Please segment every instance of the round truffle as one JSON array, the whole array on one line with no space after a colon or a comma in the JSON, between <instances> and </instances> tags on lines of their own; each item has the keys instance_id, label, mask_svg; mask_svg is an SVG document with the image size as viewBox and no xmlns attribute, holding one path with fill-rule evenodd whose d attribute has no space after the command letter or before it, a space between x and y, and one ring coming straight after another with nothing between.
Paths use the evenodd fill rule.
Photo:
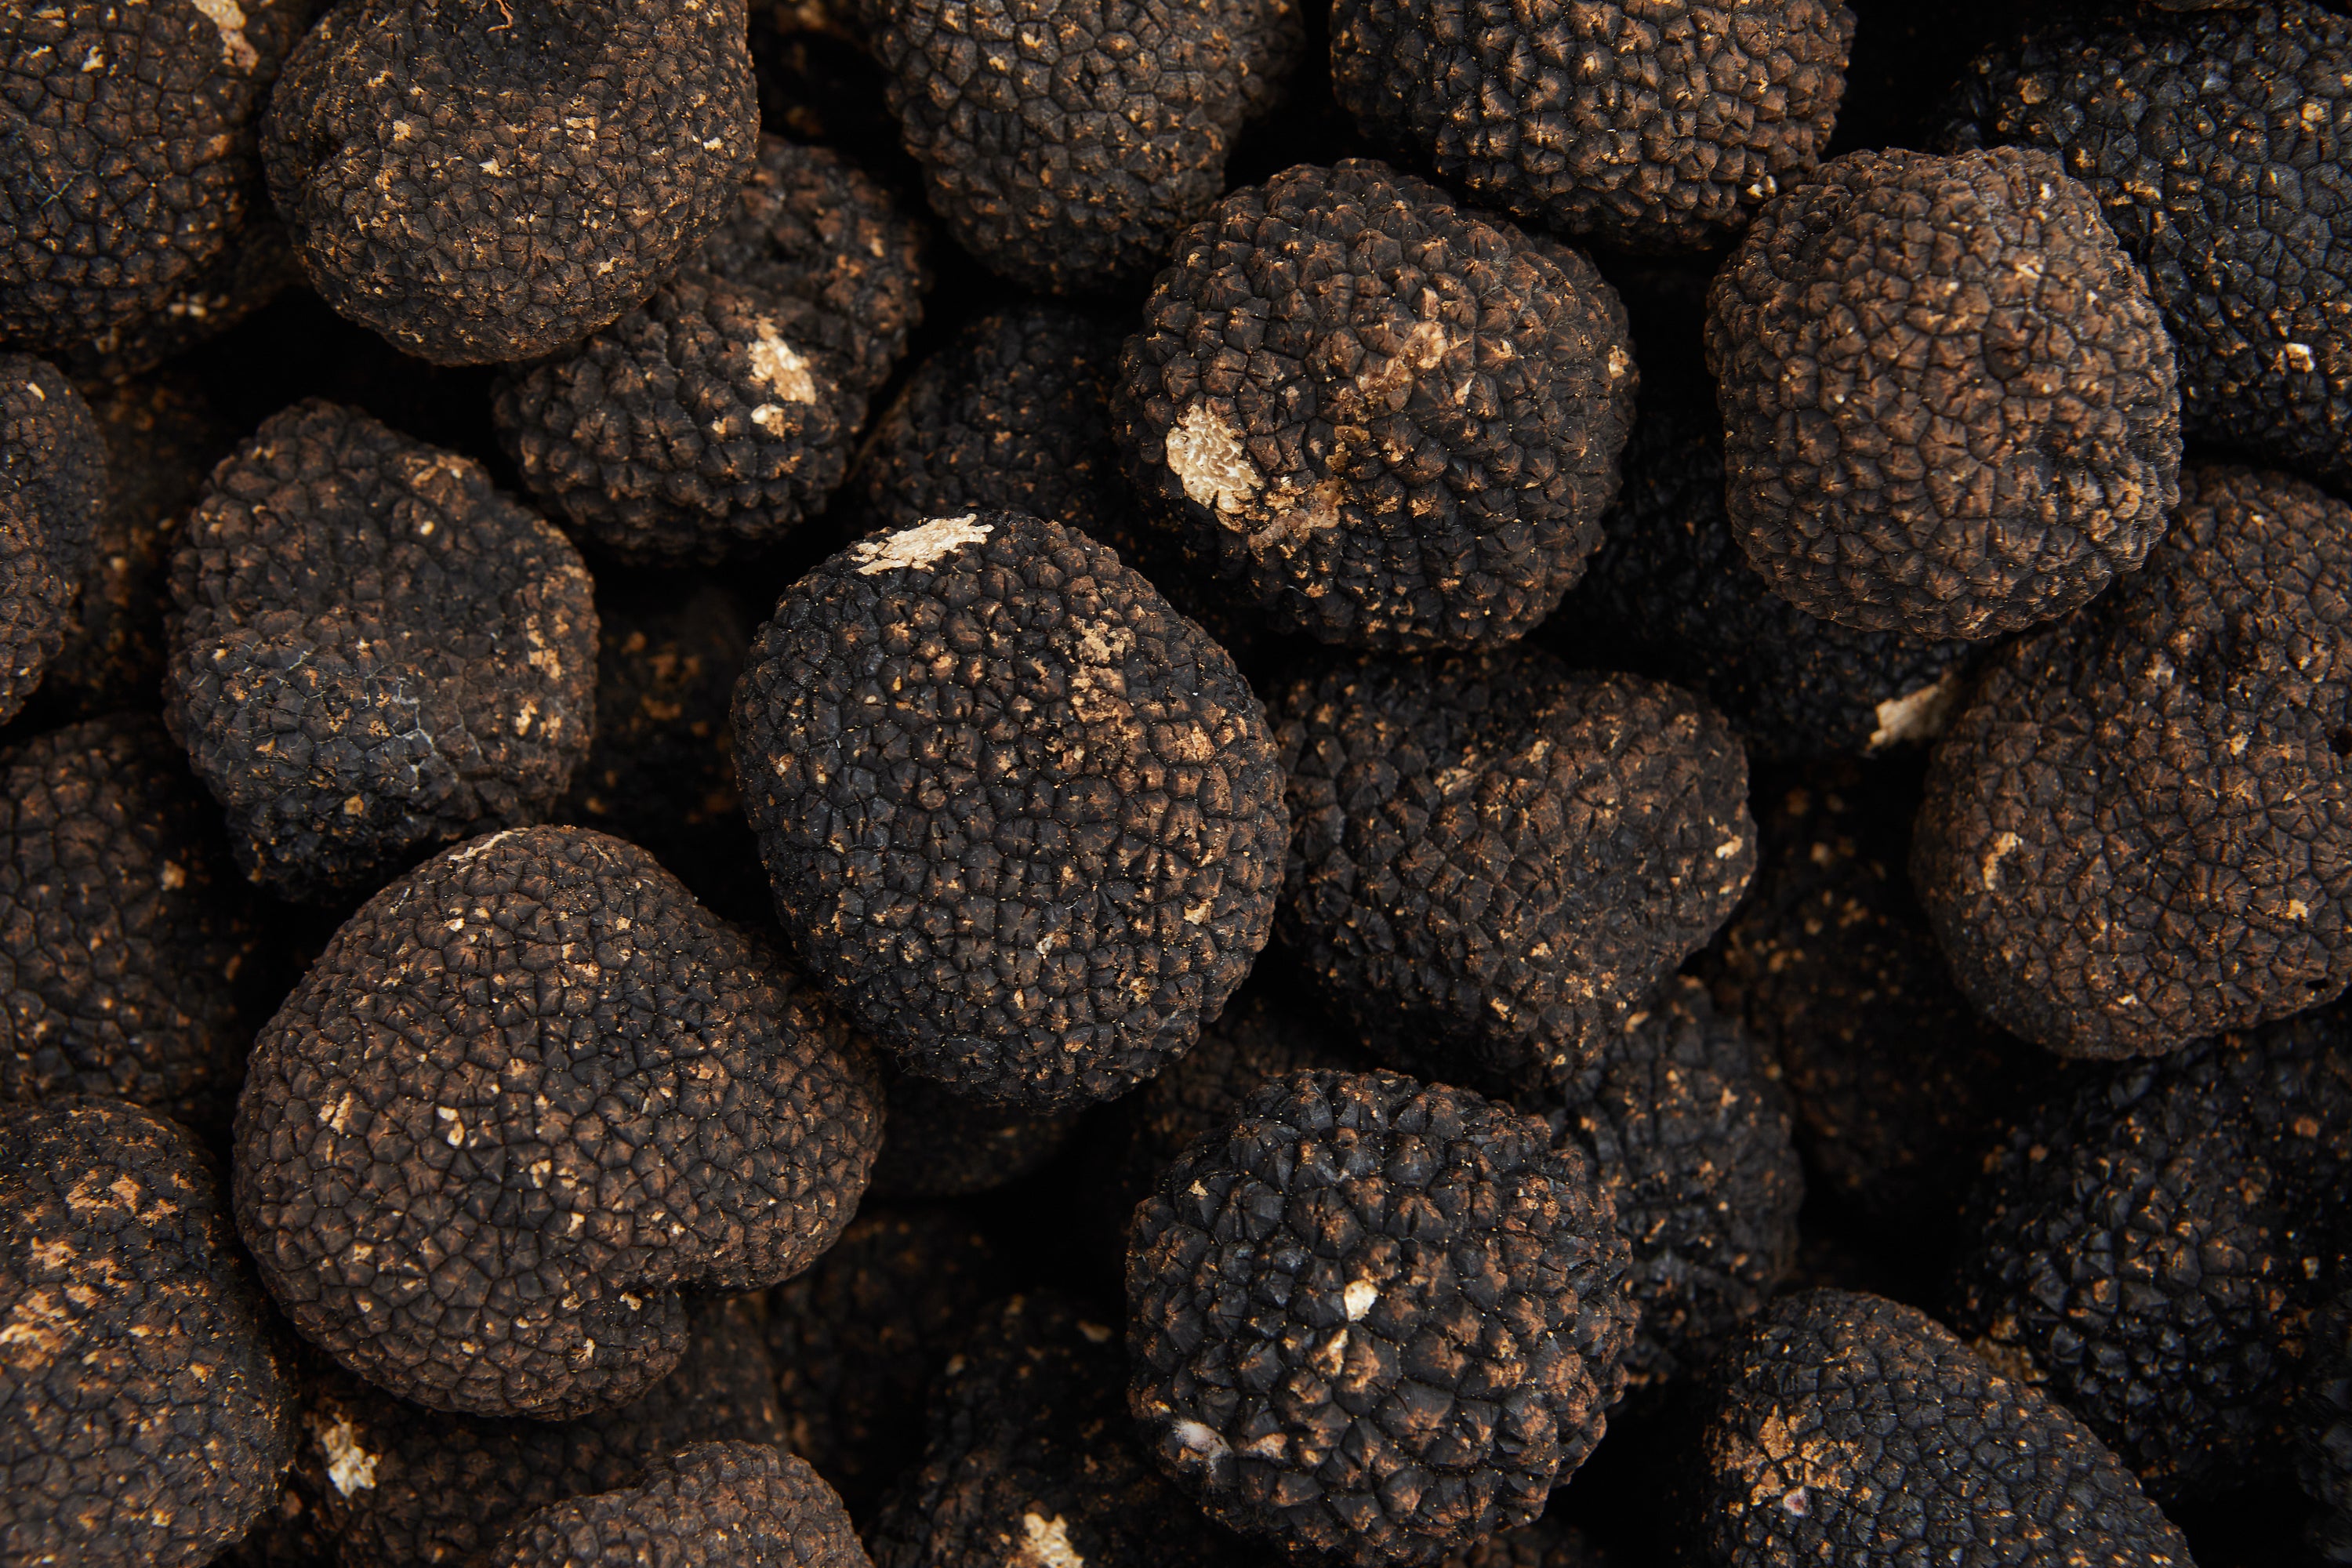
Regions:
<instances>
[{"instance_id":1,"label":"round truffle","mask_svg":"<svg viewBox=\"0 0 2352 1568\"><path fill-rule=\"evenodd\" d=\"M289 1390L275 1356L265 1306L236 1248L211 1165L187 1131L144 1110L104 1099L65 1099L37 1107L0 1110L0 1498L8 1555L16 1561L130 1568L205 1562L245 1532L273 1498L289 1451Z\"/></svg>"},{"instance_id":2,"label":"round truffle","mask_svg":"<svg viewBox=\"0 0 2352 1568\"><path fill-rule=\"evenodd\" d=\"M1532 1521L1554 1484L1583 1461L1621 1388L1639 1309L1627 1287L1627 1253L1607 1192L1574 1145L1554 1146L1544 1122L1471 1092L1391 1075L1307 1071L1267 1081L1246 1100L1238 1117L1185 1151L1135 1215L1128 1263L1129 1406L1162 1467L1217 1520L1299 1552L1328 1552L1361 1566L1435 1562L1470 1539Z\"/></svg>"},{"instance_id":3,"label":"round truffle","mask_svg":"<svg viewBox=\"0 0 2352 1568\"><path fill-rule=\"evenodd\" d=\"M1960 990L1995 1023L2065 1055L2108 1058L2164 1051L2200 1036L2290 1014L2336 996L2352 979L2352 508L2300 481L2245 468L2205 466L2184 474L2181 504L2147 566L2082 617L2021 642L1994 660L1934 756L1912 851L1911 876Z\"/></svg>"},{"instance_id":4,"label":"round truffle","mask_svg":"<svg viewBox=\"0 0 2352 1568\"><path fill-rule=\"evenodd\" d=\"M1492 646L1526 633L1559 603L1599 541L1598 518L1617 489L1616 460L1630 429L1636 379L1622 305L1582 256L1457 207L1436 188L1370 160L1347 160L1331 168L1300 165L1231 195L1181 239L1123 354L1113 415L1137 490L1200 564L1283 628L1356 646L1389 648Z\"/></svg>"},{"instance_id":5,"label":"round truffle","mask_svg":"<svg viewBox=\"0 0 2352 1568\"><path fill-rule=\"evenodd\" d=\"M2065 1561L2112 1568L2192 1568L2187 1542L2084 1424L2030 1387L2002 1376L1924 1313L1874 1296L1819 1289L1782 1299L1733 1342L1711 1372L1705 1423L1679 1510L1695 1560L1739 1568L1795 1563L1865 1568L1910 1560L1979 1563Z\"/></svg>"},{"instance_id":6,"label":"round truffle","mask_svg":"<svg viewBox=\"0 0 2352 1568\"><path fill-rule=\"evenodd\" d=\"M239 1225L272 1293L300 1332L356 1374L429 1409L562 1419L627 1403L670 1371L684 1350L683 1289L747 1289L780 1281L824 1252L854 1212L879 1139L880 1086L876 1069L827 1006L633 846L577 827L530 827L488 836L445 853L373 897L340 930L256 1043L237 1114L236 1194Z\"/></svg>"},{"instance_id":7,"label":"round truffle","mask_svg":"<svg viewBox=\"0 0 2352 1568\"><path fill-rule=\"evenodd\" d=\"M2181 440L2173 350L2142 275L2118 246L2095 197L2045 152L2005 150L1943 157L1901 150L1849 153L1764 207L1710 289L1706 340L1723 415L1727 511L1752 563L1778 593L1809 614L1863 630L1900 630L1928 639L1988 638L2067 613L2142 563L2174 502Z\"/></svg>"},{"instance_id":8,"label":"round truffle","mask_svg":"<svg viewBox=\"0 0 2352 1568\"><path fill-rule=\"evenodd\" d=\"M1226 654L1109 551L1076 530L1017 513L977 511L866 537L795 582L756 637L735 701L737 753L780 918L802 962L906 1068L959 1092L1047 1110L1117 1096L1185 1048L1244 979L1270 927L1286 827L1273 744L1257 701Z\"/></svg>"},{"instance_id":9,"label":"round truffle","mask_svg":"<svg viewBox=\"0 0 2352 1568\"><path fill-rule=\"evenodd\" d=\"M215 471L176 547L164 718L226 814L237 859L254 879L284 897L323 900L366 889L425 854L482 828L528 822L553 806L590 742L597 625L589 576L576 551L550 525L495 489L480 464L410 438L351 408L311 401L278 413Z\"/></svg>"},{"instance_id":10,"label":"round truffle","mask_svg":"<svg viewBox=\"0 0 2352 1568\"><path fill-rule=\"evenodd\" d=\"M643 300L727 216L753 158L758 122L743 0L541 0L526 5L442 5L436 0L336 0L289 57L263 121L262 152L269 190L311 284L334 310L382 334L404 352L441 364L514 361L550 352L611 321Z\"/></svg>"},{"instance_id":11,"label":"round truffle","mask_svg":"<svg viewBox=\"0 0 2352 1568\"><path fill-rule=\"evenodd\" d=\"M1551 1070L1573 1070L1684 958L1705 943L1736 905L1756 862L1743 752L1721 720L1679 689L1636 677L1572 673L1544 653L1524 648L1497 654L1346 662L1299 677L1272 702L1294 831L1278 931L1328 1007L1386 1060L1444 1080L1539 1086Z\"/></svg>"},{"instance_id":12,"label":"round truffle","mask_svg":"<svg viewBox=\"0 0 2352 1568\"><path fill-rule=\"evenodd\" d=\"M648 1467L633 1485L551 1506L533 1516L479 1559L486 1568L625 1568L656 1562L667 1568L872 1568L841 1501L805 1462L768 1444L727 1441L698 1444Z\"/></svg>"},{"instance_id":13,"label":"round truffle","mask_svg":"<svg viewBox=\"0 0 2352 1568\"><path fill-rule=\"evenodd\" d=\"M73 608L90 563L93 537L106 506L107 464L103 435L88 404L56 367L28 355L0 354L0 721L15 717L41 681L71 627Z\"/></svg>"},{"instance_id":14,"label":"round truffle","mask_svg":"<svg viewBox=\"0 0 2352 1568\"><path fill-rule=\"evenodd\" d=\"M1013 1105L969 1098L932 1080L901 1073L892 1079L887 1092L884 1141L874 1169L872 1189L877 1197L895 1200L950 1198L982 1193L1007 1185L1045 1164L1070 1141L1081 1120L1078 1112L1032 1113Z\"/></svg>"},{"instance_id":15,"label":"round truffle","mask_svg":"<svg viewBox=\"0 0 2352 1568\"><path fill-rule=\"evenodd\" d=\"M1339 0L1331 15L1333 92L1367 134L1429 164L1482 205L1612 244L1647 249L1703 247L1730 237L1757 205L1813 167L1835 121L1855 16L1837 0L1633 0L1532 8L1488 0L1456 8L1424 0Z\"/></svg>"}]
</instances>

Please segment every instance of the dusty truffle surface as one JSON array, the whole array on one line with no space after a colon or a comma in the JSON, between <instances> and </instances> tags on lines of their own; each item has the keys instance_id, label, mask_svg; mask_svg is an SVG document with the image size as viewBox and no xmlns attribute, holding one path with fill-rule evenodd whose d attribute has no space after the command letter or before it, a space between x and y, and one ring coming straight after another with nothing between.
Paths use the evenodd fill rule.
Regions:
<instances>
[{"instance_id":1,"label":"dusty truffle surface","mask_svg":"<svg viewBox=\"0 0 2352 1568\"><path fill-rule=\"evenodd\" d=\"M698 1444L654 1464L632 1485L551 1506L524 1523L479 1560L489 1568L625 1568L656 1562L667 1568L870 1568L869 1561L839 1500L804 1461L769 1444L725 1441Z\"/></svg>"},{"instance_id":2,"label":"dusty truffle surface","mask_svg":"<svg viewBox=\"0 0 2352 1568\"><path fill-rule=\"evenodd\" d=\"M2140 564L2173 506L2181 441L2174 353L2146 280L2108 229L2097 197L2042 150L2001 149L1945 157L1901 150L1849 153L1763 208L1710 289L1706 343L1723 415L1727 510L1749 559L1776 591L1807 613L1864 630L1899 629L1925 638L1988 638L2065 614Z\"/></svg>"},{"instance_id":3,"label":"dusty truffle surface","mask_svg":"<svg viewBox=\"0 0 2352 1568\"><path fill-rule=\"evenodd\" d=\"M1934 757L1912 856L1912 877L1961 991L1993 1022L2067 1055L2107 1058L2163 1051L2219 1029L2245 1026L2330 1000L2352 980L2352 509L2298 479L2218 465L2187 471L2170 531L2144 567L2079 619L2022 641L1992 661Z\"/></svg>"},{"instance_id":4,"label":"dusty truffle surface","mask_svg":"<svg viewBox=\"0 0 2352 1568\"><path fill-rule=\"evenodd\" d=\"M735 701L737 759L781 920L802 963L905 1068L960 1092L1047 1110L1117 1096L1185 1048L1244 979L1270 927L1286 833L1278 766L1261 708L1227 655L1108 550L1076 530L1013 512L975 512L866 537L797 581L757 635Z\"/></svg>"},{"instance_id":5,"label":"dusty truffle surface","mask_svg":"<svg viewBox=\"0 0 2352 1568\"><path fill-rule=\"evenodd\" d=\"M257 1042L237 1113L236 1194L240 1228L280 1307L304 1336L356 1374L428 1409L561 1419L627 1403L671 1370L685 1348L681 1289L751 1289L782 1280L824 1252L854 1212L879 1139L880 1086L875 1067L821 999L690 895L642 850L583 828L513 828L449 850L373 897L338 932Z\"/></svg>"},{"instance_id":6,"label":"dusty truffle surface","mask_svg":"<svg viewBox=\"0 0 2352 1568\"><path fill-rule=\"evenodd\" d=\"M1201 566L1282 629L1307 632L1326 641L1381 648L1491 646L1524 634L1558 604L1599 542L1598 518L1617 490L1616 461L1630 429L1636 377L1622 304L1582 255L1456 206L1438 188L1366 159L1326 168L1302 164L1231 195L1181 240L1124 352L1113 415L1138 492Z\"/></svg>"},{"instance_id":7,"label":"dusty truffle surface","mask_svg":"<svg viewBox=\"0 0 2352 1568\"><path fill-rule=\"evenodd\" d=\"M1329 1552L1355 1563L1433 1563L1465 1540L1528 1522L1600 1438L1640 1310L1626 1287L1627 1253L1608 1194L1579 1149L1554 1145L1545 1123L1470 1092L1391 1075L1305 1071L1261 1084L1234 1120L1180 1155L1134 1216L1128 1263L1129 1406L1160 1465L1219 1521L1298 1552Z\"/></svg>"},{"instance_id":8,"label":"dusty truffle surface","mask_svg":"<svg viewBox=\"0 0 2352 1568\"><path fill-rule=\"evenodd\" d=\"M467 833L542 816L562 793L591 737L597 626L589 577L575 549L550 525L499 491L478 463L412 439L351 408L312 400L277 414L214 472L175 551L165 720L226 814L237 860L256 881L284 897L321 900L362 890Z\"/></svg>"},{"instance_id":9,"label":"dusty truffle surface","mask_svg":"<svg viewBox=\"0 0 2352 1568\"><path fill-rule=\"evenodd\" d=\"M16 716L42 679L71 628L73 609L90 563L94 534L106 505L107 458L101 428L88 404L54 365L22 354L0 354L0 721Z\"/></svg>"},{"instance_id":10,"label":"dusty truffle surface","mask_svg":"<svg viewBox=\"0 0 2352 1568\"><path fill-rule=\"evenodd\" d=\"M0 1109L0 1513L12 1559L117 1568L207 1561L243 1534L273 1497L289 1450L289 1395L259 1292L237 1251L214 1171L191 1133L150 1111L110 1100L66 1099L37 1107Z\"/></svg>"}]
</instances>

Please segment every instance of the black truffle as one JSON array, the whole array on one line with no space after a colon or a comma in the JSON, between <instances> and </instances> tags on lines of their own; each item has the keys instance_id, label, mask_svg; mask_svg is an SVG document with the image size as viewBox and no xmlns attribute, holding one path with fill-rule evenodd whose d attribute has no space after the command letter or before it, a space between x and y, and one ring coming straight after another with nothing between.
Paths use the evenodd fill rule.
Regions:
<instances>
[{"instance_id":1,"label":"black truffle","mask_svg":"<svg viewBox=\"0 0 2352 1568\"><path fill-rule=\"evenodd\" d=\"M1599 541L1598 518L1617 489L1616 460L1630 428L1636 379L1622 303L1581 255L1457 207L1436 188L1370 160L1349 160L1328 169L1302 164L1233 195L1182 238L1123 355L1114 413L1136 489L1197 562L1284 628L1356 646L1402 648L1496 645L1527 632L1559 603Z\"/></svg>"},{"instance_id":2,"label":"black truffle","mask_svg":"<svg viewBox=\"0 0 2352 1568\"><path fill-rule=\"evenodd\" d=\"M912 1071L961 1092L1048 1110L1118 1095L1186 1047L1244 979L1270 927L1287 825L1280 802L1281 776L1258 702L1223 652L1110 552L1076 530L1012 512L974 512L865 538L794 583L757 637L736 698L737 754L781 921L810 973L834 986L849 1015Z\"/></svg>"},{"instance_id":3,"label":"black truffle","mask_svg":"<svg viewBox=\"0 0 2352 1568\"><path fill-rule=\"evenodd\" d=\"M258 1293L236 1247L210 1164L188 1131L146 1110L107 1100L66 1099L32 1108L0 1110L0 1494L6 1552L13 1561L111 1568L205 1562L240 1536L270 1501L289 1454L289 1392Z\"/></svg>"},{"instance_id":4,"label":"black truffle","mask_svg":"<svg viewBox=\"0 0 2352 1568\"><path fill-rule=\"evenodd\" d=\"M1764 207L1711 288L1706 341L1724 416L1727 510L1751 561L1775 590L1807 613L1864 630L1900 629L1924 638L1987 638L2064 614L2140 564L2175 500L2180 439L2173 351L2146 283L2103 220L2097 200L2045 152L2005 150L1946 157L1899 150L1849 153Z\"/></svg>"},{"instance_id":5,"label":"black truffle","mask_svg":"<svg viewBox=\"0 0 2352 1568\"><path fill-rule=\"evenodd\" d=\"M1821 1289L1783 1299L1738 1337L1712 1371L1707 1416L1680 1504L1690 1561L1743 1568L1803 1563L1832 1568L1875 1568L1893 1562L1984 1563L2062 1563L2100 1568L2192 1568L2187 1542L2086 1427L2032 1389L2000 1375L1923 1312L1871 1296Z\"/></svg>"},{"instance_id":6,"label":"black truffle","mask_svg":"<svg viewBox=\"0 0 2352 1568\"><path fill-rule=\"evenodd\" d=\"M1036 1113L992 1100L969 1098L934 1081L903 1072L894 1077L887 1090L884 1141L873 1171L872 1190L877 1197L896 1200L958 1197L1000 1188L1045 1165L1066 1144L1078 1128L1079 1111Z\"/></svg>"},{"instance_id":7,"label":"black truffle","mask_svg":"<svg viewBox=\"0 0 2352 1568\"><path fill-rule=\"evenodd\" d=\"M551 526L496 490L479 464L409 438L352 409L311 401L278 414L214 473L176 547L165 719L227 814L236 858L254 879L288 897L321 900L364 889L418 858L472 831L530 820L551 808L589 743L597 627L589 577L575 550Z\"/></svg>"},{"instance_id":8,"label":"black truffle","mask_svg":"<svg viewBox=\"0 0 2352 1568\"><path fill-rule=\"evenodd\" d=\"M1811 169L1833 128L1855 16L1838 0L1768 0L1762 5L1686 0L1532 9L1491 0L1454 8L1423 0L1340 0L1333 8L1333 90L1368 134L1423 161L1483 205L1617 245L1653 249L1705 247L1734 234L1756 205Z\"/></svg>"},{"instance_id":9,"label":"black truffle","mask_svg":"<svg viewBox=\"0 0 2352 1568\"><path fill-rule=\"evenodd\" d=\"M1128 1267L1130 1407L1162 1466L1220 1521L1275 1540L1294 1554L1332 1552L1360 1565L1433 1562L1474 1538L1534 1520L1555 1481L1582 1463L1622 1386L1638 1309L1626 1285L1627 1254L1607 1193L1573 1144L1554 1145L1543 1122L1466 1091L1382 1073L1304 1072L1266 1082L1247 1099L1237 1119L1187 1150L1135 1215Z\"/></svg>"},{"instance_id":10,"label":"black truffle","mask_svg":"<svg viewBox=\"0 0 2352 1568\"><path fill-rule=\"evenodd\" d=\"M728 214L753 157L758 120L742 0L537 0L528 6L444 5L434 0L337 0L287 59L263 123L262 151L269 191L312 285L336 310L416 356L444 364L513 361L549 352L611 321L644 300Z\"/></svg>"},{"instance_id":11,"label":"black truffle","mask_svg":"<svg viewBox=\"0 0 2352 1568\"><path fill-rule=\"evenodd\" d=\"M1347 662L1299 677L1272 702L1294 830L1278 931L1326 1004L1386 1060L1452 1082L1541 1084L1553 1069L1575 1071L1642 1000L1732 912L1756 862L1743 753L1721 720L1677 689L1635 677L1571 673L1546 654L1524 648L1500 654Z\"/></svg>"},{"instance_id":12,"label":"black truffle","mask_svg":"<svg viewBox=\"0 0 2352 1568\"><path fill-rule=\"evenodd\" d=\"M839 1500L806 1463L769 1445L743 1442L698 1443L648 1468L633 1485L543 1509L481 1558L484 1568L627 1568L657 1561L665 1568L870 1568L869 1561Z\"/></svg>"},{"instance_id":13,"label":"black truffle","mask_svg":"<svg viewBox=\"0 0 2352 1568\"><path fill-rule=\"evenodd\" d=\"M373 897L339 931L256 1043L236 1123L238 1223L268 1285L298 1330L354 1373L430 1409L560 1419L631 1401L670 1370L684 1348L680 1289L745 1289L779 1282L822 1253L854 1211L879 1138L880 1087L874 1066L824 1005L635 847L578 827L512 828L448 851Z\"/></svg>"},{"instance_id":14,"label":"black truffle","mask_svg":"<svg viewBox=\"0 0 2352 1568\"><path fill-rule=\"evenodd\" d=\"M41 680L72 626L72 610L90 562L93 535L105 507L107 462L102 435L89 406L56 367L27 356L0 353L0 722L15 716Z\"/></svg>"},{"instance_id":15,"label":"black truffle","mask_svg":"<svg viewBox=\"0 0 2352 1568\"><path fill-rule=\"evenodd\" d=\"M1499 1532L1444 1559L1441 1568L1611 1568L1618 1561L1577 1526L1556 1521L1549 1512L1531 1524Z\"/></svg>"},{"instance_id":16,"label":"black truffle","mask_svg":"<svg viewBox=\"0 0 2352 1568\"><path fill-rule=\"evenodd\" d=\"M945 0L867 0L868 43L887 72L887 91L906 150L922 167L929 204L959 243L993 270L1030 289L1062 294L1115 290L1140 282L1164 263L1178 231L1205 212L1223 191L1226 156L1244 122L1271 108L1304 40L1296 0L1219 0L1187 5L1144 0L1081 8L1023 0L979 13Z\"/></svg>"},{"instance_id":17,"label":"black truffle","mask_svg":"<svg viewBox=\"0 0 2352 1568\"><path fill-rule=\"evenodd\" d=\"M2066 1055L2108 1058L2164 1051L2201 1035L2286 1015L2335 996L2352 980L2352 509L2300 481L2238 468L2205 467L2184 473L2181 503L2146 568L2079 618L2022 641L1993 661L1934 756L1912 853L1912 878L1962 992L1994 1022Z\"/></svg>"}]
</instances>

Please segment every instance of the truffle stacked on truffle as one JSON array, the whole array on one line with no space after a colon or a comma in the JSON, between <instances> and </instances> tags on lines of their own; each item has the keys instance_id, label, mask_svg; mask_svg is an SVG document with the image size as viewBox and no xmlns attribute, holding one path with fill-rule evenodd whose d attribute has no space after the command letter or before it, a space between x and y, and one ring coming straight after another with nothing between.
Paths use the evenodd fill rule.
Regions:
<instances>
[{"instance_id":1,"label":"truffle stacked on truffle","mask_svg":"<svg viewBox=\"0 0 2352 1568\"><path fill-rule=\"evenodd\" d=\"M93 535L105 507L107 463L102 436L89 406L56 367L27 356L0 353L0 721L15 717L40 682L72 626L72 611L90 562Z\"/></svg>"}]
</instances>

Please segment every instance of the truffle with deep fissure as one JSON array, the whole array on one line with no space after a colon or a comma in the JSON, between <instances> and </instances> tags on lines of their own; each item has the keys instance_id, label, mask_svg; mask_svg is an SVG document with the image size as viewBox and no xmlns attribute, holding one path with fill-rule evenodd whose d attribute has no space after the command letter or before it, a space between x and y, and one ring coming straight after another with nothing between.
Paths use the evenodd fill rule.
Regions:
<instances>
[{"instance_id":1,"label":"truffle with deep fissure","mask_svg":"<svg viewBox=\"0 0 2352 1568\"><path fill-rule=\"evenodd\" d=\"M108 468L102 431L88 404L57 367L29 356L0 353L0 721L15 717L37 688L72 628L74 606L90 563L94 534L105 510Z\"/></svg>"}]
</instances>

